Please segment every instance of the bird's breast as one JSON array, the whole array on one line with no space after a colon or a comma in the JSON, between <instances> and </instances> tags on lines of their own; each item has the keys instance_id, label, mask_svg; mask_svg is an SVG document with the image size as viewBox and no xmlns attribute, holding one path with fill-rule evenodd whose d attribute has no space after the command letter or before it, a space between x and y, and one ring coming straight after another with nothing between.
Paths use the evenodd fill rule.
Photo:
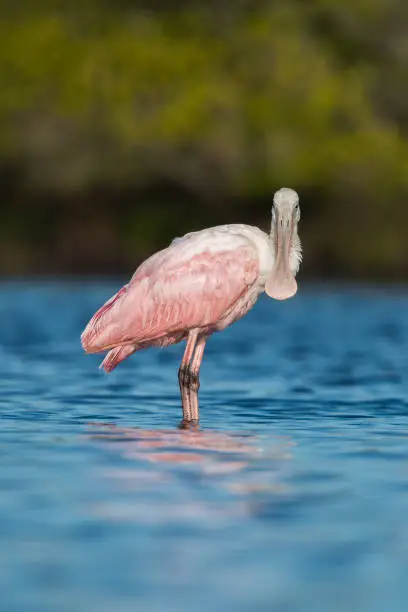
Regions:
<instances>
[{"instance_id":1,"label":"bird's breast","mask_svg":"<svg viewBox=\"0 0 408 612\"><path fill-rule=\"evenodd\" d=\"M254 305L263 289L262 285L258 283L248 288L247 292L238 299L224 315L216 325L215 330L217 331L221 331L247 314Z\"/></svg>"}]
</instances>

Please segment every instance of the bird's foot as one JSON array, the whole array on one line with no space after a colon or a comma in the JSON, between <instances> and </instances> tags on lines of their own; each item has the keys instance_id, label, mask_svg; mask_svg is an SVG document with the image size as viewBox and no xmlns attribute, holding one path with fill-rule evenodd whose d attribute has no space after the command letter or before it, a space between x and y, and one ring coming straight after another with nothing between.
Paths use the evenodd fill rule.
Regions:
<instances>
[{"instance_id":1,"label":"bird's foot","mask_svg":"<svg viewBox=\"0 0 408 612\"><path fill-rule=\"evenodd\" d=\"M187 367L181 367L179 370L179 381L180 387L186 388L192 391L197 393L200 387L200 383L199 376L191 372L191 370Z\"/></svg>"}]
</instances>

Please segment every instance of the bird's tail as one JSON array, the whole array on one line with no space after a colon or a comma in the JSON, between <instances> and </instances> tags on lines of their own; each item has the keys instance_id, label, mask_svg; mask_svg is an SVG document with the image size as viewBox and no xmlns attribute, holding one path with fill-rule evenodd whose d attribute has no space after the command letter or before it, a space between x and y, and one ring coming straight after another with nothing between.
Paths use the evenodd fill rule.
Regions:
<instances>
[{"instance_id":1,"label":"bird's tail","mask_svg":"<svg viewBox=\"0 0 408 612\"><path fill-rule=\"evenodd\" d=\"M138 349L135 345L121 345L110 350L106 355L100 366L106 373L110 373L121 362L128 357Z\"/></svg>"},{"instance_id":2,"label":"bird's tail","mask_svg":"<svg viewBox=\"0 0 408 612\"><path fill-rule=\"evenodd\" d=\"M81 335L81 344L86 353L93 353L103 351L105 346L109 344L104 336L106 335L106 329L112 309L126 293L126 286L124 286L113 296L94 314Z\"/></svg>"}]
</instances>

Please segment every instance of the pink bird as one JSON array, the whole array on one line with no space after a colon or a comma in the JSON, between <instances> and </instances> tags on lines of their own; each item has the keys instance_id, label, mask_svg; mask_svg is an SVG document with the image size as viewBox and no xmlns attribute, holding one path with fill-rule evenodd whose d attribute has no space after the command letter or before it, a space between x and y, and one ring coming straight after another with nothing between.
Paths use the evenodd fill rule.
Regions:
<instances>
[{"instance_id":1,"label":"pink bird","mask_svg":"<svg viewBox=\"0 0 408 612\"><path fill-rule=\"evenodd\" d=\"M300 214L298 194L293 189L283 188L274 194L270 235L255 227L242 224L230 224L190 233L181 238L177 238L165 249L153 255L140 265L127 285L123 287L98 310L89 322L81 336L82 346L87 353L108 352L100 366L109 373L121 362L135 352L152 346L163 347L186 340L186 347L179 371L179 381L183 402L183 413L186 420L198 417L198 404L192 409L188 394L197 393L199 386L199 372L207 339L213 333L224 329L245 315L252 307L263 292L275 299L282 300L292 297L297 291L296 275L301 261L301 245L298 233Z\"/></svg>"}]
</instances>

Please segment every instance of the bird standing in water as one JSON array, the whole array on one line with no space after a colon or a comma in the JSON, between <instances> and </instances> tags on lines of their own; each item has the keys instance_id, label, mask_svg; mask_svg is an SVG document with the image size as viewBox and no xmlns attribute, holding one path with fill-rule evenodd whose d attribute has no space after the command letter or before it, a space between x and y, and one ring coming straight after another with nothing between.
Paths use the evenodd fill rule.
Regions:
<instances>
[{"instance_id":1,"label":"bird standing in water","mask_svg":"<svg viewBox=\"0 0 408 612\"><path fill-rule=\"evenodd\" d=\"M123 287L98 310L89 322L81 336L82 346L87 353L107 352L101 366L108 373L122 361L138 350L154 346L163 347L186 340L186 347L179 371L179 381L182 398L184 421L198 420L198 405L199 373L207 339L213 333L224 329L246 314L264 291L272 298L282 300L292 297L297 291L296 275L301 261L301 245L298 233L300 214L298 194L293 189L283 188L274 193L272 212L271 233L267 234L256 227L242 224L229 224L193 232L175 240L165 249L153 255L140 265L127 285Z\"/></svg>"}]
</instances>

